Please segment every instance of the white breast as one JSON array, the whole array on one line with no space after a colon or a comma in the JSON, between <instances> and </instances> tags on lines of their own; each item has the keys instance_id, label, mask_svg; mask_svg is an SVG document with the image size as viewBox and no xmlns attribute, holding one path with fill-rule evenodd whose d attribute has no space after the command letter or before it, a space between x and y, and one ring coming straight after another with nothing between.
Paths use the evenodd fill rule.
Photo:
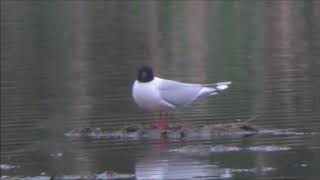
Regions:
<instances>
[{"instance_id":1,"label":"white breast","mask_svg":"<svg viewBox=\"0 0 320 180\"><path fill-rule=\"evenodd\" d=\"M169 104L165 101L164 101L160 95L158 88L158 79L154 79L153 81L145 83L140 83L142 82L135 81L132 89L132 95L137 105L142 109L146 111L153 112L165 111L169 111L175 109L175 106Z\"/></svg>"}]
</instances>

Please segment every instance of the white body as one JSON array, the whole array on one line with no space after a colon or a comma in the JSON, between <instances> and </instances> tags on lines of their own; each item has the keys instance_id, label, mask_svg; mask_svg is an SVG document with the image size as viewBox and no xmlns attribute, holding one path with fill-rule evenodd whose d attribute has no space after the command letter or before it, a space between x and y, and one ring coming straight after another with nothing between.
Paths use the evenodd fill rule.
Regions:
<instances>
[{"instance_id":1,"label":"white body","mask_svg":"<svg viewBox=\"0 0 320 180\"><path fill-rule=\"evenodd\" d=\"M182 107L188 105L197 100L201 98L206 97L217 94L220 91L227 89L229 84L232 82L224 82L213 84L205 84L207 85L197 84L183 83L175 81L158 78L154 77L153 81L147 82L143 82L135 81L132 90L132 94L135 101L141 109L151 112L165 112L173 110L177 108Z\"/></svg>"}]
</instances>

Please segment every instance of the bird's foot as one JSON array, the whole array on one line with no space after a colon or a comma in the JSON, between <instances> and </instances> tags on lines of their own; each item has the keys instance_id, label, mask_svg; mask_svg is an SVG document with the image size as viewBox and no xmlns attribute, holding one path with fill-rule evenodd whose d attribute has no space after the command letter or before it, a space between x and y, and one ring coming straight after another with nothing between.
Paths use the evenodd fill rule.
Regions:
<instances>
[{"instance_id":1,"label":"bird's foot","mask_svg":"<svg viewBox=\"0 0 320 180\"><path fill-rule=\"evenodd\" d=\"M150 124L148 127L151 129L157 129L164 130L169 129L169 126L165 124L157 123L153 124Z\"/></svg>"},{"instance_id":2,"label":"bird's foot","mask_svg":"<svg viewBox=\"0 0 320 180\"><path fill-rule=\"evenodd\" d=\"M157 128L161 130L165 130L170 128L169 127L167 123L158 122L156 125L156 129Z\"/></svg>"}]
</instances>

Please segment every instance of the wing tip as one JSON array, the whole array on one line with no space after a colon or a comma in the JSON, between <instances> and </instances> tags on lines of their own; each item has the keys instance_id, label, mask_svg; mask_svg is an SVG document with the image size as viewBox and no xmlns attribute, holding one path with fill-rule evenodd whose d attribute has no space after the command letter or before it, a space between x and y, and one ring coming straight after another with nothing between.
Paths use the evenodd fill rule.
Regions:
<instances>
[{"instance_id":1,"label":"wing tip","mask_svg":"<svg viewBox=\"0 0 320 180\"><path fill-rule=\"evenodd\" d=\"M219 85L215 87L217 88L216 89L220 91L224 90L230 87L227 85Z\"/></svg>"},{"instance_id":2,"label":"wing tip","mask_svg":"<svg viewBox=\"0 0 320 180\"><path fill-rule=\"evenodd\" d=\"M229 85L233 83L230 81L224 81L226 82L221 82L215 84L217 85Z\"/></svg>"},{"instance_id":3,"label":"wing tip","mask_svg":"<svg viewBox=\"0 0 320 180\"><path fill-rule=\"evenodd\" d=\"M222 91L229 88L229 85L233 82L229 81L225 81L227 82L221 82L216 84L216 88L218 91Z\"/></svg>"}]
</instances>

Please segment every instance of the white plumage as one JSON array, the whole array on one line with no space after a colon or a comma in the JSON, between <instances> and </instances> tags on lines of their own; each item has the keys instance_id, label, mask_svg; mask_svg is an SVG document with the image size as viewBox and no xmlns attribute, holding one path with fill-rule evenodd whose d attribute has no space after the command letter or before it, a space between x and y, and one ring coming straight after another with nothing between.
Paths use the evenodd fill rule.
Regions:
<instances>
[{"instance_id":1,"label":"white plumage","mask_svg":"<svg viewBox=\"0 0 320 180\"><path fill-rule=\"evenodd\" d=\"M190 104L195 101L209 96L215 95L224 90L227 89L231 82L223 82L212 84L199 84L183 83L175 81L163 79L156 77L152 81L148 82L140 82L136 80L134 83L133 88L132 94L135 101L141 109L151 112L165 112L173 110L177 108L183 107Z\"/></svg>"},{"instance_id":2,"label":"white plumage","mask_svg":"<svg viewBox=\"0 0 320 180\"><path fill-rule=\"evenodd\" d=\"M137 76L137 80L134 82L132 90L132 95L137 105L142 109L146 111L159 113L159 118L157 122L156 127L161 129L165 129L169 127L167 120L167 112L186 106L197 100L210 96L215 95L224 90L227 89L231 82L223 82L212 84L198 84L184 83L171 80L162 79L154 76L152 69L148 66L142 66L139 70Z\"/></svg>"}]
</instances>

